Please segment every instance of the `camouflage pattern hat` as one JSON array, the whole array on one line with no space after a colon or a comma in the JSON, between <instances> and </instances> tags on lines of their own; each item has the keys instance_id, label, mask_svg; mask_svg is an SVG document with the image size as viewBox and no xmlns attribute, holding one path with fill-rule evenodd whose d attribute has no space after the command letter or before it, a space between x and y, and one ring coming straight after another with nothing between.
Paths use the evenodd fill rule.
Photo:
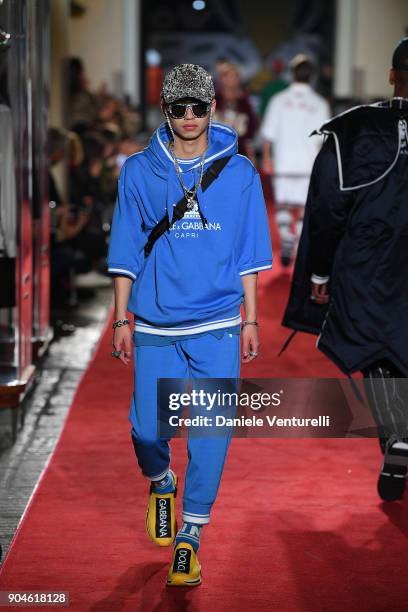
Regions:
<instances>
[{"instance_id":1,"label":"camouflage pattern hat","mask_svg":"<svg viewBox=\"0 0 408 612\"><path fill-rule=\"evenodd\" d=\"M215 92L212 77L205 69L198 65L192 64L181 64L173 68L165 77L161 91L161 95L165 103L169 104L177 100L184 98L194 98L203 102L211 103L215 96Z\"/></svg>"}]
</instances>

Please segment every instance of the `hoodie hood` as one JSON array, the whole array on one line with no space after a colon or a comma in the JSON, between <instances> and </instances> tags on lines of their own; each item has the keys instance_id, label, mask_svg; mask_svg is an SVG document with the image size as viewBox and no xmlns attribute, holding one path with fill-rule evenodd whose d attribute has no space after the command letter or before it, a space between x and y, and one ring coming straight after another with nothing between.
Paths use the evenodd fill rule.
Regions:
<instances>
[{"instance_id":1,"label":"hoodie hood","mask_svg":"<svg viewBox=\"0 0 408 612\"><path fill-rule=\"evenodd\" d=\"M408 117L408 101L401 98L391 98L393 99L368 105L362 105L348 110L324 123L320 129L311 134L332 135L334 139L337 159L339 179L339 187L341 191L348 191L367 187L383 179L390 172L397 162L401 149L404 145L406 138L406 128Z\"/></svg>"},{"instance_id":2,"label":"hoodie hood","mask_svg":"<svg viewBox=\"0 0 408 612\"><path fill-rule=\"evenodd\" d=\"M155 173L167 178L174 165L172 157L168 149L168 145L171 137L166 121L159 126L152 136L149 144L145 151ZM238 152L238 139L236 131L229 126L217 123L212 123L209 132L209 145L206 153L205 166L222 157L230 156ZM193 170L200 167L200 156L190 160L178 160L183 170Z\"/></svg>"}]
</instances>

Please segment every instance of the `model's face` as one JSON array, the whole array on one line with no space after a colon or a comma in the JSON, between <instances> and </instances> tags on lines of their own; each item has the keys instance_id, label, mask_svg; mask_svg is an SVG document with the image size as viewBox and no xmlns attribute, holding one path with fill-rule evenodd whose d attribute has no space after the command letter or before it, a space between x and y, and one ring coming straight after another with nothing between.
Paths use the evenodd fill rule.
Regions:
<instances>
[{"instance_id":1,"label":"model's face","mask_svg":"<svg viewBox=\"0 0 408 612\"><path fill-rule=\"evenodd\" d=\"M221 80L221 87L227 87L231 89L239 89L241 86L241 80L239 72L232 68L223 72Z\"/></svg>"},{"instance_id":2,"label":"model's face","mask_svg":"<svg viewBox=\"0 0 408 612\"><path fill-rule=\"evenodd\" d=\"M185 140L195 140L207 130L211 115L214 111L215 107L215 99L211 104L207 104L192 98L183 98L169 105L162 104L162 109L165 115L168 119L176 135Z\"/></svg>"}]
</instances>

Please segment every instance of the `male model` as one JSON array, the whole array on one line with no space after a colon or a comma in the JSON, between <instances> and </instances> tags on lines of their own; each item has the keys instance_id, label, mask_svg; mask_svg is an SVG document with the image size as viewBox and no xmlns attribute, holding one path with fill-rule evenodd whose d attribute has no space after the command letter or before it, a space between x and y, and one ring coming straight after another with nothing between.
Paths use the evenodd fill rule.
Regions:
<instances>
[{"instance_id":1,"label":"male model","mask_svg":"<svg viewBox=\"0 0 408 612\"><path fill-rule=\"evenodd\" d=\"M408 112L408 37L397 45L393 55L389 81L394 87L394 96L389 100L352 109L325 123L318 133L328 136L313 168L302 235L294 273L292 289L283 324L294 329L320 334L316 345L348 375L359 370L364 373L368 400L379 429L380 444L385 456L378 483L378 492L382 499L390 501L401 498L405 489L408 449L405 441L408 437L407 387L403 378L408 376L408 148L407 132Z\"/></svg>"},{"instance_id":2,"label":"male model","mask_svg":"<svg viewBox=\"0 0 408 612\"><path fill-rule=\"evenodd\" d=\"M302 226L302 221L312 167L321 145L321 139L309 138L311 132L330 117L328 104L323 97L316 93L310 83L315 72L315 67L311 59L303 54L298 54L292 59L290 66L293 78L292 84L283 91L275 95L267 106L261 128L261 135L263 139L263 169L266 174L271 174L273 178L273 188L276 207L276 221L281 241L281 264L285 267L289 266L295 253Z\"/></svg>"},{"instance_id":3,"label":"male model","mask_svg":"<svg viewBox=\"0 0 408 612\"><path fill-rule=\"evenodd\" d=\"M108 258L108 267L114 278L115 294L114 355L128 365L132 350L132 337L127 311L134 313L135 324L134 343L135 386L130 409L131 434L139 466L151 483L146 522L147 532L154 543L166 547L176 542L166 584L194 586L202 582L197 554L202 526L209 522L211 507L216 499L230 437L190 437L188 441L188 463L185 480L181 529L177 532L174 500L177 488L177 477L170 468L169 443L157 435L157 399L156 386L158 378L238 378L240 366L240 328L244 363L257 357L259 344L256 299L257 273L272 267L271 245L266 212L259 175L246 157L237 154L237 135L230 127L210 122L215 106L213 81L201 66L184 64L172 69L165 78L162 90L162 109L166 120L152 136L149 147L126 160L120 176ZM246 320L241 322L240 303L245 307Z\"/></svg>"}]
</instances>

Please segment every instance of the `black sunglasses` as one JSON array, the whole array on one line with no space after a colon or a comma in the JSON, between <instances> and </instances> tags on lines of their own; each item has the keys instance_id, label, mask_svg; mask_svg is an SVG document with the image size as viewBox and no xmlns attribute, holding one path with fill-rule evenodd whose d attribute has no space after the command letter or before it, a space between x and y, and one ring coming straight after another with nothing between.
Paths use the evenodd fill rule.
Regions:
<instances>
[{"instance_id":1,"label":"black sunglasses","mask_svg":"<svg viewBox=\"0 0 408 612\"><path fill-rule=\"evenodd\" d=\"M207 103L203 102L198 102L196 103L172 103L167 106L168 111L171 117L175 119L180 119L184 118L189 108L191 110L195 118L203 118L209 113L211 105Z\"/></svg>"}]
</instances>

